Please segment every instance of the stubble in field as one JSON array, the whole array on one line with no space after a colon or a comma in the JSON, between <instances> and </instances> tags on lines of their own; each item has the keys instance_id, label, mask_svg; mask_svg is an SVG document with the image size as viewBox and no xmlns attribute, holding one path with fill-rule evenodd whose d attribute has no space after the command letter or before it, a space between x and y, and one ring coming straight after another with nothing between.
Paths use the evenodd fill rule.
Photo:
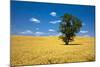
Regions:
<instances>
[{"instance_id":1,"label":"stubble in field","mask_svg":"<svg viewBox=\"0 0 100 67\"><path fill-rule=\"evenodd\" d=\"M90 61L94 61L95 59L95 53L94 49L95 51L94 38L92 37L81 37L77 36L73 42L72 42L68 45L64 45L64 42L61 40L56 36L46 36L42 37L44 36L39 37L35 36L11 36L11 64L12 66L17 65L29 65L44 64L49 64L60 63L79 62Z\"/></svg>"}]
</instances>

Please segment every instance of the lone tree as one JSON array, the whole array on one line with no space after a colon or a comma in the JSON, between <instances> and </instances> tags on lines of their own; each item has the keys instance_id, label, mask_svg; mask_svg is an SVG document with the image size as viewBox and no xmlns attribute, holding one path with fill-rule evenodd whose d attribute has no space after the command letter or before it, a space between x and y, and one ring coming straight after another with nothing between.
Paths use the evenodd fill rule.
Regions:
<instances>
[{"instance_id":1,"label":"lone tree","mask_svg":"<svg viewBox=\"0 0 100 67\"><path fill-rule=\"evenodd\" d=\"M76 33L77 33L81 30L80 29L82 26L81 20L74 16L70 14L64 14L61 18L62 20L60 24L60 32L63 34L59 37L65 42L66 46L67 44L68 46L69 42L73 41Z\"/></svg>"}]
</instances>

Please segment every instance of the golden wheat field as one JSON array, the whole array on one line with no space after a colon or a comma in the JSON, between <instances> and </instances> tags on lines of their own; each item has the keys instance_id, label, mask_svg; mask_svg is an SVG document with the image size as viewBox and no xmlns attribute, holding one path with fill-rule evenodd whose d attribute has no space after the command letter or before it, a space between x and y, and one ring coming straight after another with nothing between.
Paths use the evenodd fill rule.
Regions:
<instances>
[{"instance_id":1,"label":"golden wheat field","mask_svg":"<svg viewBox=\"0 0 100 67\"><path fill-rule=\"evenodd\" d=\"M64 45L64 42L61 40L56 36L39 36L41 37L37 36L11 36L11 65L13 66L18 65L16 66L23 65L30 65L45 64L49 64L62 63L77 62L92 61L96 60L95 59L95 49L94 38L92 37L81 37L77 36L73 42L72 42L68 45Z\"/></svg>"}]
</instances>

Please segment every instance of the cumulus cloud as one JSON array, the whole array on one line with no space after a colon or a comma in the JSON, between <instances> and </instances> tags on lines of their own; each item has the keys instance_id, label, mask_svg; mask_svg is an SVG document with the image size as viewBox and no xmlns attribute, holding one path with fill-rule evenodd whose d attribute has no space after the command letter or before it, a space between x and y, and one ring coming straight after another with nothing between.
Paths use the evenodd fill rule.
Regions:
<instances>
[{"instance_id":1,"label":"cumulus cloud","mask_svg":"<svg viewBox=\"0 0 100 67\"><path fill-rule=\"evenodd\" d=\"M87 33L89 32L85 30L81 30L80 33Z\"/></svg>"},{"instance_id":2,"label":"cumulus cloud","mask_svg":"<svg viewBox=\"0 0 100 67\"><path fill-rule=\"evenodd\" d=\"M82 23L83 26L87 24L83 23Z\"/></svg>"},{"instance_id":3,"label":"cumulus cloud","mask_svg":"<svg viewBox=\"0 0 100 67\"><path fill-rule=\"evenodd\" d=\"M36 28L36 30L39 30L39 28Z\"/></svg>"},{"instance_id":4,"label":"cumulus cloud","mask_svg":"<svg viewBox=\"0 0 100 67\"><path fill-rule=\"evenodd\" d=\"M40 36L42 35L46 33L38 31L34 33L34 35L39 36Z\"/></svg>"},{"instance_id":5,"label":"cumulus cloud","mask_svg":"<svg viewBox=\"0 0 100 67\"><path fill-rule=\"evenodd\" d=\"M52 32L56 31L54 29L49 29L48 31Z\"/></svg>"},{"instance_id":6,"label":"cumulus cloud","mask_svg":"<svg viewBox=\"0 0 100 67\"><path fill-rule=\"evenodd\" d=\"M85 37L90 37L90 35L82 35Z\"/></svg>"},{"instance_id":7,"label":"cumulus cloud","mask_svg":"<svg viewBox=\"0 0 100 67\"><path fill-rule=\"evenodd\" d=\"M60 33L56 34L56 36L61 36L62 34L63 33Z\"/></svg>"},{"instance_id":8,"label":"cumulus cloud","mask_svg":"<svg viewBox=\"0 0 100 67\"><path fill-rule=\"evenodd\" d=\"M54 24L61 22L61 20L57 20L53 21L48 22Z\"/></svg>"},{"instance_id":9,"label":"cumulus cloud","mask_svg":"<svg viewBox=\"0 0 100 67\"><path fill-rule=\"evenodd\" d=\"M32 34L34 33L30 30L27 30L19 33L23 34Z\"/></svg>"},{"instance_id":10,"label":"cumulus cloud","mask_svg":"<svg viewBox=\"0 0 100 67\"><path fill-rule=\"evenodd\" d=\"M56 12L51 12L50 15L52 16L56 16Z\"/></svg>"},{"instance_id":11,"label":"cumulus cloud","mask_svg":"<svg viewBox=\"0 0 100 67\"><path fill-rule=\"evenodd\" d=\"M29 20L32 22L36 23L40 23L40 20L36 18L33 17Z\"/></svg>"}]
</instances>

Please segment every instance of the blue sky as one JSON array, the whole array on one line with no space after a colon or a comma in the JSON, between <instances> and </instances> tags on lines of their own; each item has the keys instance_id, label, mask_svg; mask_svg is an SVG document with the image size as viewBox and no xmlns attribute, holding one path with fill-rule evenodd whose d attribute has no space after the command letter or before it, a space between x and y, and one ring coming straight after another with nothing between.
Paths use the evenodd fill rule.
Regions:
<instances>
[{"instance_id":1,"label":"blue sky","mask_svg":"<svg viewBox=\"0 0 100 67\"><path fill-rule=\"evenodd\" d=\"M11 34L14 35L26 35L31 36L29 35L36 36L57 36L62 34L59 31L59 23L61 22L61 18L60 17L64 15L66 13L71 14L79 18L82 22L83 26L80 31L80 32L76 34L79 36L94 36L95 34L95 28L94 30L95 26L95 7L93 6L89 6L75 5L59 4L45 3L33 2L29 2L15 1L11 1Z\"/></svg>"}]
</instances>

